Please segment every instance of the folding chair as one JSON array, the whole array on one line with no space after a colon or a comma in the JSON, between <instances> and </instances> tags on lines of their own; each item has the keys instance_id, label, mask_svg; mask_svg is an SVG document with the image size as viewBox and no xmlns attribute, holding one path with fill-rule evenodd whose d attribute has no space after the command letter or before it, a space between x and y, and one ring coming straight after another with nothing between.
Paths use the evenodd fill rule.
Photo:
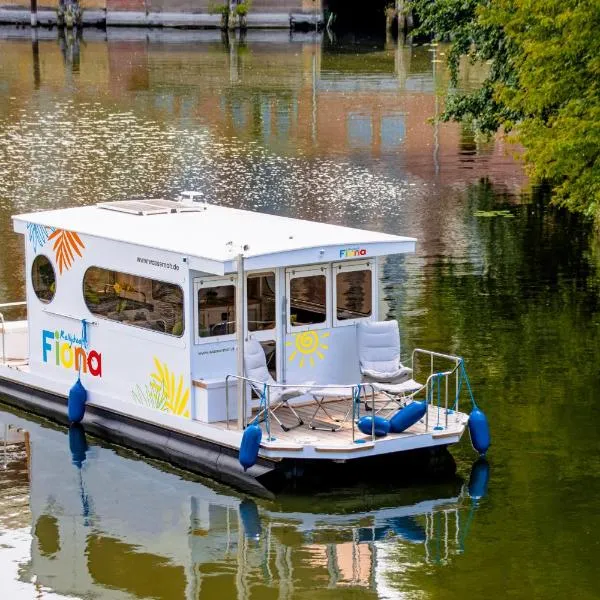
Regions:
<instances>
[{"instance_id":1,"label":"folding chair","mask_svg":"<svg viewBox=\"0 0 600 600\"><path fill-rule=\"evenodd\" d=\"M362 321L358 323L357 328L358 351L361 374L365 383L371 383L376 391L381 392L390 400L376 412L384 411L392 401L401 406L403 401L410 395L424 387L412 378L413 370L403 365L400 360L400 339L398 323L394 321Z\"/></svg>"},{"instance_id":2,"label":"folding chair","mask_svg":"<svg viewBox=\"0 0 600 600\"><path fill-rule=\"evenodd\" d=\"M274 418L284 431L288 431L304 424L303 420L288 402L292 398L306 394L306 389L299 387L291 387L287 388L277 387L273 387L268 390L268 395L269 405L267 409L270 415ZM265 382L269 386L277 383L271 375L267 367L266 357L263 349L259 342L255 340L250 340L245 343L244 355L245 371L247 379L252 380L251 385L252 389L261 396ZM277 416L276 411L284 407L287 408L292 414L298 423L290 427L285 425Z\"/></svg>"}]
</instances>

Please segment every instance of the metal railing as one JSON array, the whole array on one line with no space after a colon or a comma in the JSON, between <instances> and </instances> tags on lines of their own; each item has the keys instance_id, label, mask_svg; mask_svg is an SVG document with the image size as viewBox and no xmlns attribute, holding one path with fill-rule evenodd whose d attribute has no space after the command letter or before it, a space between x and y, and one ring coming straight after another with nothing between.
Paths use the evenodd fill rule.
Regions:
<instances>
[{"instance_id":1,"label":"metal railing","mask_svg":"<svg viewBox=\"0 0 600 600\"><path fill-rule=\"evenodd\" d=\"M272 389L300 389L307 395L318 396L318 390L348 390L348 397L352 397L352 407L346 414L345 420L352 410L352 442L355 443L357 423L354 417L355 403L363 403L368 406L370 395L371 414L375 416L375 397L377 390L376 383L364 382L357 384L331 384L327 385L308 383L304 384L300 383L289 384L275 383L268 383L233 374L228 374L225 379L226 411L226 427L230 429L230 414L229 387L231 380L242 381L250 385L257 394L262 395L264 389L266 405L263 418L266 422L267 427L270 432L270 401ZM456 393L453 410L458 411L458 400L460 377L460 367L463 361L462 357L416 348L412 354L412 365L414 370L418 355L423 355L429 357L430 372L425 382L420 389L403 397L408 400L414 400L424 393L427 409L425 415L425 432L429 431L429 405L434 397L434 386L443 379L444 385L444 402L445 428L448 428L449 401L450 395L450 379L455 375ZM436 359L454 363L451 369L435 371ZM247 406L242 407L243 413L243 422L247 427L248 421L246 412ZM372 419L371 438L375 442L375 419ZM254 418L261 416L260 412ZM347 396L340 394L340 398Z\"/></svg>"},{"instance_id":2,"label":"metal railing","mask_svg":"<svg viewBox=\"0 0 600 600\"><path fill-rule=\"evenodd\" d=\"M453 410L458 411L459 394L460 386L460 367L463 361L462 357L427 350L419 348L414 348L412 355L412 368L416 369L416 360L418 355L424 355L429 357L430 367L430 373L424 385L418 390L408 396L413 399L423 392L425 392L427 406L425 426L425 430L428 431L429 423L429 404L434 395L434 387L437 382L439 386L442 378L444 382L444 403L445 427L448 428L448 410L449 388L450 380L453 375L455 376L455 402ZM454 363L453 369L440 371L435 371L434 367L436 358L445 361L449 361Z\"/></svg>"},{"instance_id":3,"label":"metal railing","mask_svg":"<svg viewBox=\"0 0 600 600\"><path fill-rule=\"evenodd\" d=\"M6 356L5 335L6 331L4 313L0 312L1 341L2 355L2 364L6 364ZM0 309L15 308L22 306L26 306L26 301L22 301L18 302L13 302L0 304Z\"/></svg>"},{"instance_id":4,"label":"metal railing","mask_svg":"<svg viewBox=\"0 0 600 600\"><path fill-rule=\"evenodd\" d=\"M258 394L265 387L266 401L266 406L264 418L267 422L267 426L270 428L270 423L269 419L271 388L281 389L290 388L303 390L305 394L314 395L318 395L318 390L348 390L353 403L351 408L354 418L354 402L364 402L367 404L367 390L370 390L371 411L375 416L375 394L376 390L373 384L367 382L358 384L341 384L337 385L333 384L327 385L312 383L303 384L303 383L290 384L272 383L266 383L266 389L264 382L233 374L228 374L225 379L226 413L226 425L228 430L230 421L229 414L229 386L230 380L242 381L248 383ZM355 443L356 425L356 421L352 417L352 442ZM375 440L375 419L372 419L371 435L373 443ZM246 405L242 409L244 413L243 418L243 422L247 424L246 411ZM340 393L340 398L346 397ZM364 400L359 399L364 395Z\"/></svg>"}]
</instances>

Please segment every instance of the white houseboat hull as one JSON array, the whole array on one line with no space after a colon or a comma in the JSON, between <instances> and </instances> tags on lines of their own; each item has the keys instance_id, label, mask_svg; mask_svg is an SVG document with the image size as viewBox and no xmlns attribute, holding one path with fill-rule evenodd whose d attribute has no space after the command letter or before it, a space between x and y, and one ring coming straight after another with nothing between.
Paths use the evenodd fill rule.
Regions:
<instances>
[{"instance_id":1,"label":"white houseboat hull","mask_svg":"<svg viewBox=\"0 0 600 600\"><path fill-rule=\"evenodd\" d=\"M118 410L118 402L100 403L97 398L87 405L83 426L87 433L137 451L148 457L161 460L261 497L272 497L288 483L291 478L309 477L312 470L339 469L341 463L376 462L390 458L397 464L404 460L407 466L414 464L420 469L428 466L429 457L445 447L459 442L464 432L468 417L462 413L453 413L451 427L437 431L430 427L428 432L410 432L371 441L369 436L357 435L365 443L354 443L350 440L332 443L333 433L326 437L305 429L290 434L298 441L286 440L281 430L272 429L273 441L262 441L257 463L245 472L238 459L242 435L239 431L173 418L165 414L158 424L154 412L140 407L135 415ZM35 376L17 367L0 365L0 401L20 409L37 414L64 425L69 425L66 395ZM434 419L435 407L430 407L430 419ZM361 469L365 476L373 475L369 470Z\"/></svg>"}]
</instances>

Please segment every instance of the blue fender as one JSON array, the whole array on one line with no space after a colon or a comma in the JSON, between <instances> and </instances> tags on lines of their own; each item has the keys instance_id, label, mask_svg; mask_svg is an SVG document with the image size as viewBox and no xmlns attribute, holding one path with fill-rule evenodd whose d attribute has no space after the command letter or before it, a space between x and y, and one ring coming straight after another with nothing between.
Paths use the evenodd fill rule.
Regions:
<instances>
[{"instance_id":1,"label":"blue fender","mask_svg":"<svg viewBox=\"0 0 600 600\"><path fill-rule=\"evenodd\" d=\"M67 405L68 418L71 423L79 423L84 418L86 401L87 401L87 392L79 378L71 388L68 397L68 407Z\"/></svg>"},{"instance_id":2,"label":"blue fender","mask_svg":"<svg viewBox=\"0 0 600 600\"><path fill-rule=\"evenodd\" d=\"M427 409L427 404L423 401L415 401L410 404L402 408L390 418L390 431L393 433L401 433L424 417Z\"/></svg>"},{"instance_id":3,"label":"blue fender","mask_svg":"<svg viewBox=\"0 0 600 600\"><path fill-rule=\"evenodd\" d=\"M252 424L245 429L240 446L239 457L239 461L245 471L256 463L257 458L262 437L262 431L258 425Z\"/></svg>"},{"instance_id":4,"label":"blue fender","mask_svg":"<svg viewBox=\"0 0 600 600\"><path fill-rule=\"evenodd\" d=\"M468 487L469 496L473 500L478 500L484 497L487 493L490 469L489 464L485 458L481 457L473 463L470 475Z\"/></svg>"},{"instance_id":5,"label":"blue fender","mask_svg":"<svg viewBox=\"0 0 600 600\"><path fill-rule=\"evenodd\" d=\"M376 415L374 416L364 416L359 419L357 423L358 428L364 435L372 435L373 421L374 419L374 432L376 437L384 437L389 433L390 429L389 421L381 416Z\"/></svg>"},{"instance_id":6,"label":"blue fender","mask_svg":"<svg viewBox=\"0 0 600 600\"><path fill-rule=\"evenodd\" d=\"M490 430L486 416L480 409L474 408L469 417L469 430L473 448L482 456L486 454L491 442Z\"/></svg>"}]
</instances>

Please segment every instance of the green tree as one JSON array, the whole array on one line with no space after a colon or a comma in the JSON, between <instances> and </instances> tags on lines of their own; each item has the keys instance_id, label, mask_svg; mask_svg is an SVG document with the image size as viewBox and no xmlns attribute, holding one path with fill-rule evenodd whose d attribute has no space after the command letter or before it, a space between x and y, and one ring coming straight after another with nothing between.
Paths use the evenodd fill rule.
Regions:
<instances>
[{"instance_id":1,"label":"green tree","mask_svg":"<svg viewBox=\"0 0 600 600\"><path fill-rule=\"evenodd\" d=\"M600 0L410 0L409 5L420 18L420 32L452 42L449 57L450 70L456 85L460 59L465 56L474 61L482 61L489 65L488 75L480 89L468 94L451 89L442 119L468 121L480 132L491 133L499 129L513 132L515 139L524 146L528 171L534 183L547 182L553 187L555 203L592 216L600 223L600 34Z\"/></svg>"}]
</instances>

